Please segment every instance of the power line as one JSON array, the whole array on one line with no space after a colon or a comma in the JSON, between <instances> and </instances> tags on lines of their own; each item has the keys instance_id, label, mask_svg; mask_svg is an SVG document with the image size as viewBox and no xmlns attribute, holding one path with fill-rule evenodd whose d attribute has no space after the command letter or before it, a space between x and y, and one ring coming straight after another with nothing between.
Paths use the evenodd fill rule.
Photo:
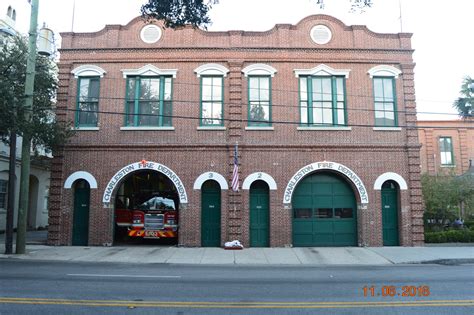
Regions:
<instances>
[{"instance_id":1,"label":"power line","mask_svg":"<svg viewBox=\"0 0 474 315\"><path fill-rule=\"evenodd\" d=\"M176 119L199 120L210 120L223 122L258 123L267 123L260 120L237 119L223 118L207 118L191 116L173 115L148 114L144 113L138 114L128 114L123 112L84 110L64 108L55 108L56 111L91 113L103 114L110 115L131 116L159 117ZM302 127L351 127L366 127L370 128L379 127L390 127L412 129L428 129L432 128L441 129L448 129L459 128L456 126L427 126L409 125L387 126L382 126L358 124L309 124L293 121L269 121L268 124L277 124L298 125ZM463 126L462 129L474 129L474 126ZM151 126L155 128L160 126ZM211 127L214 125L208 125ZM219 126L218 124L213 126Z\"/></svg>"},{"instance_id":2,"label":"power line","mask_svg":"<svg viewBox=\"0 0 474 315\"><path fill-rule=\"evenodd\" d=\"M344 110L354 112L358 111L361 112L379 112L381 111L397 113L410 114L422 114L437 115L441 115L460 116L456 113L426 112L419 112L413 113L407 110L392 110L388 111L382 110L377 110L373 108L350 108L347 106L345 106ZM146 99L130 99L122 97L106 97L102 96L94 99L101 100L116 100L121 101L124 105L127 101L131 102L137 100L140 102L149 102L158 103L158 100ZM169 101L174 104L187 104L191 105L196 104L201 104L201 100L197 101L193 100L186 100L174 99ZM295 108L301 109L301 105L278 104L272 103L269 105L264 106L274 107ZM237 102L222 102L226 105L230 105L249 106L249 103ZM78 97L75 95L62 95L58 98L76 99ZM84 103L93 103L96 101L84 101Z\"/></svg>"}]
</instances>

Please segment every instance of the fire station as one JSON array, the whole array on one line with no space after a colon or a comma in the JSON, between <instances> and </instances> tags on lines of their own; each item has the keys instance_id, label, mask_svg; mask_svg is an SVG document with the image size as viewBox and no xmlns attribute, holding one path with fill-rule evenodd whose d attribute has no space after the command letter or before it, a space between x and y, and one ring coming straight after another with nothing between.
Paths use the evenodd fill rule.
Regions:
<instances>
[{"instance_id":1,"label":"fire station","mask_svg":"<svg viewBox=\"0 0 474 315\"><path fill-rule=\"evenodd\" d=\"M417 133L411 34L377 34L362 26L348 26L329 15L307 16L295 25L278 24L266 32L231 31L211 32L187 27L175 30L165 29L160 21L147 22L138 17L124 25L109 25L96 33L63 33L60 52L57 118L74 122L75 135L55 154L51 177L48 243L52 245L110 245L151 243L189 246L220 247L227 241L238 240L248 247L311 246L414 246L423 244L423 212L420 179L420 147ZM231 184L236 173L239 180L237 190Z\"/></svg>"}]
</instances>

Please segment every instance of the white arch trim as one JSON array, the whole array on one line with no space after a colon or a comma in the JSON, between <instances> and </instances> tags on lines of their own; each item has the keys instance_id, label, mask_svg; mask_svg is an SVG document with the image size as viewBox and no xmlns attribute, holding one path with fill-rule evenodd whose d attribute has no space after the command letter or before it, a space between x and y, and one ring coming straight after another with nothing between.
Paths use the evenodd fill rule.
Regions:
<instances>
[{"instance_id":1,"label":"white arch trim","mask_svg":"<svg viewBox=\"0 0 474 315\"><path fill-rule=\"evenodd\" d=\"M402 71L392 66L386 65L378 65L369 69L368 73L372 79L375 76L387 77L391 77L398 78L398 77L402 72Z\"/></svg>"},{"instance_id":2,"label":"white arch trim","mask_svg":"<svg viewBox=\"0 0 474 315\"><path fill-rule=\"evenodd\" d=\"M77 78L87 76L96 76L103 77L106 72L105 70L98 66L94 65L81 65L72 70L71 73L74 74L75 78Z\"/></svg>"},{"instance_id":3,"label":"white arch trim","mask_svg":"<svg viewBox=\"0 0 474 315\"><path fill-rule=\"evenodd\" d=\"M194 70L198 77L205 75L221 75L225 77L229 71L227 68L219 64L212 63L208 63L200 66L195 69Z\"/></svg>"},{"instance_id":4,"label":"white arch trim","mask_svg":"<svg viewBox=\"0 0 474 315\"><path fill-rule=\"evenodd\" d=\"M121 70L123 74L123 78L127 78L127 76L157 76L164 75L171 76L175 79L177 74L177 69L161 69L153 65L149 64L137 69L123 69Z\"/></svg>"},{"instance_id":5,"label":"white arch trim","mask_svg":"<svg viewBox=\"0 0 474 315\"><path fill-rule=\"evenodd\" d=\"M175 186L181 203L188 203L188 199L184 185L178 175L172 170L166 166L159 163L143 160L142 161L130 164L124 167L117 172L111 179L107 185L103 195L103 203L106 204L110 203L115 189L118 184L120 184L124 177L131 173L141 170L152 170L157 171L168 177Z\"/></svg>"},{"instance_id":6,"label":"white arch trim","mask_svg":"<svg viewBox=\"0 0 474 315\"><path fill-rule=\"evenodd\" d=\"M67 178L64 184L64 188L69 189L71 189L74 182L79 179L83 179L87 181L89 184L91 189L96 189L98 188L96 179L95 179L93 175L85 171L76 171Z\"/></svg>"},{"instance_id":7,"label":"white arch trim","mask_svg":"<svg viewBox=\"0 0 474 315\"><path fill-rule=\"evenodd\" d=\"M310 69L294 69L295 74L295 78L296 77L307 75L329 76L343 76L348 79L349 75L350 69L335 69L323 64L322 64Z\"/></svg>"},{"instance_id":8,"label":"white arch trim","mask_svg":"<svg viewBox=\"0 0 474 315\"><path fill-rule=\"evenodd\" d=\"M382 188L383 183L389 180L393 180L393 181L397 182L401 190L406 190L408 189L407 184L403 177L400 175L396 173L390 172L386 172L378 177L375 182L374 185L374 190L381 190Z\"/></svg>"},{"instance_id":9,"label":"white arch trim","mask_svg":"<svg viewBox=\"0 0 474 315\"><path fill-rule=\"evenodd\" d=\"M274 78L274 74L278 71L276 69L268 65L259 63L260 64L252 64L242 69L242 74L243 72L246 78L250 75L268 75Z\"/></svg>"},{"instance_id":10,"label":"white arch trim","mask_svg":"<svg viewBox=\"0 0 474 315\"><path fill-rule=\"evenodd\" d=\"M332 170L342 174L352 182L356 188L359 194L361 204L368 204L369 202L367 191L362 181L357 174L347 167L341 164L335 162L327 161L318 162L307 165L302 168L293 175L286 188L284 194L283 200L283 204L290 204L292 200L292 195L296 186L305 176L318 170Z\"/></svg>"},{"instance_id":11,"label":"white arch trim","mask_svg":"<svg viewBox=\"0 0 474 315\"><path fill-rule=\"evenodd\" d=\"M277 185L274 179L269 174L262 172L256 172L247 176L244 181L242 185L242 189L248 190L253 182L257 180L261 180L265 181L268 185L270 190L277 190Z\"/></svg>"},{"instance_id":12,"label":"white arch trim","mask_svg":"<svg viewBox=\"0 0 474 315\"><path fill-rule=\"evenodd\" d=\"M194 190L200 190L205 181L210 180L214 180L218 182L221 188L221 190L228 190L228 185L226 179L220 174L215 172L209 171L211 172L206 172L199 175L197 179L195 181L193 187Z\"/></svg>"}]
</instances>

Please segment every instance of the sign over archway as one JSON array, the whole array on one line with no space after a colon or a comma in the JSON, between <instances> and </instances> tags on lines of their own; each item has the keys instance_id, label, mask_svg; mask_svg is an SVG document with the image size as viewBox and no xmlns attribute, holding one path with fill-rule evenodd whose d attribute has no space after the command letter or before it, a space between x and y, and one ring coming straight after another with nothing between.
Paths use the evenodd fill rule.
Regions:
<instances>
[{"instance_id":1,"label":"sign over archway","mask_svg":"<svg viewBox=\"0 0 474 315\"><path fill-rule=\"evenodd\" d=\"M145 170L154 170L159 172L163 174L170 179L175 186L179 196L180 203L188 203L186 191L184 185L181 180L176 173L166 166L159 163L142 160L142 161L135 163L130 164L124 167L115 174L106 186L103 197L103 203L106 204L110 203L117 184L121 183L122 179L129 174L136 171Z\"/></svg>"},{"instance_id":2,"label":"sign over archway","mask_svg":"<svg viewBox=\"0 0 474 315\"><path fill-rule=\"evenodd\" d=\"M283 200L283 204L290 204L292 199L293 192L297 185L305 176L318 170L331 170L340 173L350 180L356 188L359 194L360 201L363 205L369 203L367 191L362 181L357 174L347 167L341 164L334 162L326 161L309 164L305 166L299 170L293 175L286 188L284 194Z\"/></svg>"}]
</instances>

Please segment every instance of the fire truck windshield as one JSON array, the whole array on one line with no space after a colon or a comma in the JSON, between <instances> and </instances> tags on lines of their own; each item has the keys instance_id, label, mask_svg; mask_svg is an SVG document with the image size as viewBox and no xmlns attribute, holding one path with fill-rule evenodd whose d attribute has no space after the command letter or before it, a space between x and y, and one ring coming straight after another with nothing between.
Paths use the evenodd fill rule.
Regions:
<instances>
[{"instance_id":1,"label":"fire truck windshield","mask_svg":"<svg viewBox=\"0 0 474 315\"><path fill-rule=\"evenodd\" d=\"M161 197L153 197L139 205L139 209L142 210L176 210L175 203L172 199L169 199Z\"/></svg>"}]
</instances>

